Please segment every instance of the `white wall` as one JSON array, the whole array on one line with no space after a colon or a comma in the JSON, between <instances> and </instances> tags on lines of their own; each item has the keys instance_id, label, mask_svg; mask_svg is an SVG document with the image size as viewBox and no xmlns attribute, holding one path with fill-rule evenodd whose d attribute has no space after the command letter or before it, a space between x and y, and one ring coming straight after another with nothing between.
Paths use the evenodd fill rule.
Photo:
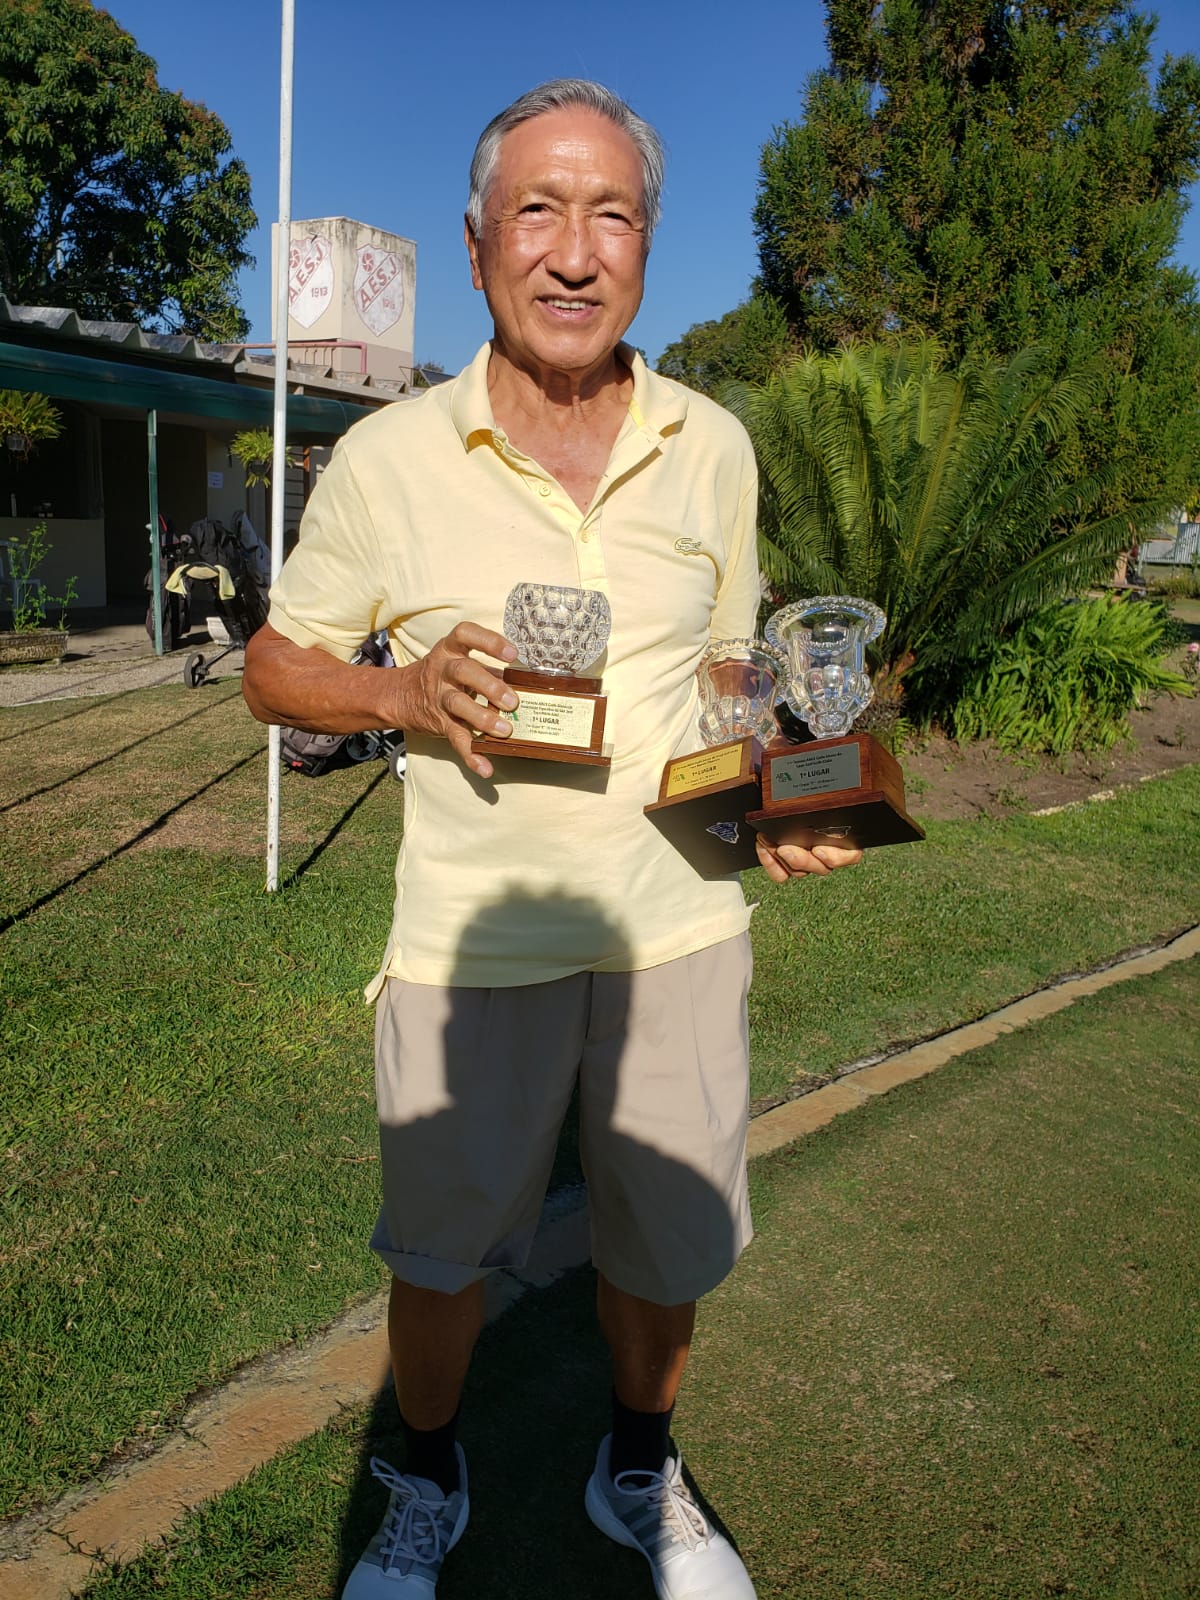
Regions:
<instances>
[{"instance_id":1,"label":"white wall","mask_svg":"<svg viewBox=\"0 0 1200 1600\"><path fill-rule=\"evenodd\" d=\"M46 522L46 536L51 548L44 562L34 575L42 580L51 595L62 595L69 577L76 576L77 595L73 605L84 607L100 607L106 604L104 519L72 519L51 517ZM28 517L0 517L0 540L9 540L26 535L39 519ZM57 613L52 611L47 621L57 622Z\"/></svg>"},{"instance_id":2,"label":"white wall","mask_svg":"<svg viewBox=\"0 0 1200 1600\"><path fill-rule=\"evenodd\" d=\"M247 509L247 493L243 468L235 458L231 459L227 439L208 434L206 438L207 516L210 520L219 520L229 527L235 511Z\"/></svg>"}]
</instances>

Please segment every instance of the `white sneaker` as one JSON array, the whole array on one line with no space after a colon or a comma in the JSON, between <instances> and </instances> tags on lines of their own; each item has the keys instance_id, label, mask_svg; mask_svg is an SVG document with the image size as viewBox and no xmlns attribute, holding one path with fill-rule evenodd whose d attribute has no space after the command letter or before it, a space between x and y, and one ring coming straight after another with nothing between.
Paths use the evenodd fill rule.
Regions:
<instances>
[{"instance_id":1,"label":"white sneaker","mask_svg":"<svg viewBox=\"0 0 1200 1600\"><path fill-rule=\"evenodd\" d=\"M594 1524L616 1542L641 1552L649 1562L658 1600L755 1600L756 1592L742 1561L728 1540L712 1527L682 1481L682 1457L667 1458L662 1473L620 1472L614 1482L609 1473L610 1434L600 1444L596 1466L586 1488L585 1507Z\"/></svg>"},{"instance_id":2,"label":"white sneaker","mask_svg":"<svg viewBox=\"0 0 1200 1600\"><path fill-rule=\"evenodd\" d=\"M465 1531L469 1514L466 1464L461 1446L456 1446L461 1486L448 1496L432 1481L398 1473L379 1457L370 1459L371 1473L391 1490L387 1511L379 1530L350 1574L341 1600L432 1600L443 1559Z\"/></svg>"}]
</instances>

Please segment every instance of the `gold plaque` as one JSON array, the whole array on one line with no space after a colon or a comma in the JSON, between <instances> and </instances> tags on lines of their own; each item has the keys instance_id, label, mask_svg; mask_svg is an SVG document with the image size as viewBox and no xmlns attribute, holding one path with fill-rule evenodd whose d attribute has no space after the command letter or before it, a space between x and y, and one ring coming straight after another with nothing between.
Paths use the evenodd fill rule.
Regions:
<instances>
[{"instance_id":1,"label":"gold plaque","mask_svg":"<svg viewBox=\"0 0 1200 1600\"><path fill-rule=\"evenodd\" d=\"M661 798L671 799L698 789L742 777L743 751L740 743L735 742L722 746L703 750L691 756L671 762Z\"/></svg>"}]
</instances>

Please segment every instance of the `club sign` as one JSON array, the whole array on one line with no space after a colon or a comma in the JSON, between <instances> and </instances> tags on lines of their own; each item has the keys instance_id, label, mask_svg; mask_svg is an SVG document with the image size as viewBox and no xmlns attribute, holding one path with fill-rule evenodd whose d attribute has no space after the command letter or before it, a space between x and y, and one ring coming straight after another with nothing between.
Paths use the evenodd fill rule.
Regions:
<instances>
[{"instance_id":1,"label":"club sign","mask_svg":"<svg viewBox=\"0 0 1200 1600\"><path fill-rule=\"evenodd\" d=\"M377 336L381 336L400 319L404 308L404 285L401 259L393 252L366 245L358 249L354 285L354 302L362 322Z\"/></svg>"},{"instance_id":2,"label":"club sign","mask_svg":"<svg viewBox=\"0 0 1200 1600\"><path fill-rule=\"evenodd\" d=\"M302 239L292 239L289 257L289 316L302 327L309 329L332 304L335 279L332 248L328 239L319 234Z\"/></svg>"}]
</instances>

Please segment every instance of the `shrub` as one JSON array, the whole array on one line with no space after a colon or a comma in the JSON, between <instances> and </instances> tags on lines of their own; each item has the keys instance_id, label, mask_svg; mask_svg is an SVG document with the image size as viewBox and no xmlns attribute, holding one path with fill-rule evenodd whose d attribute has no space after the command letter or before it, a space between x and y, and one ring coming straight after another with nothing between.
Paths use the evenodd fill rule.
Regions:
<instances>
[{"instance_id":1,"label":"shrub","mask_svg":"<svg viewBox=\"0 0 1200 1600\"><path fill-rule=\"evenodd\" d=\"M1107 596L1046 608L1025 620L967 673L950 716L951 730L959 739L993 738L1004 749L1028 749L1060 754L1070 750L1109 748L1129 733L1128 717L1146 695L1155 692L1192 693L1185 678L1161 665L1167 617L1160 605Z\"/></svg>"},{"instance_id":2,"label":"shrub","mask_svg":"<svg viewBox=\"0 0 1200 1600\"><path fill-rule=\"evenodd\" d=\"M1161 508L1143 505L1114 517L1105 510L1106 477L1074 478L1064 463L1063 444L1095 405L1097 374L1089 367L1054 375L1043 351L1025 350L1007 362L970 361L950 371L936 342L855 344L828 355L809 353L785 365L762 383L732 384L722 392L723 401L745 423L756 449L762 487L759 522L759 561L778 600L841 592L872 600L887 613L888 627L872 649L872 665L893 695L915 666L923 668L925 685L958 686L965 665L985 654L1000 630L1014 628L1044 607L1104 579L1139 528L1152 525ZM917 715L945 717L950 702L921 706Z\"/></svg>"},{"instance_id":3,"label":"shrub","mask_svg":"<svg viewBox=\"0 0 1200 1600\"><path fill-rule=\"evenodd\" d=\"M1200 567L1193 565L1181 568L1170 576L1151 580L1149 587L1152 593L1171 599L1181 598L1200 599Z\"/></svg>"},{"instance_id":4,"label":"shrub","mask_svg":"<svg viewBox=\"0 0 1200 1600\"><path fill-rule=\"evenodd\" d=\"M11 390L0 390L0 431L5 447L20 461L25 461L39 442L56 439L62 432L61 412L43 394Z\"/></svg>"},{"instance_id":5,"label":"shrub","mask_svg":"<svg viewBox=\"0 0 1200 1600\"><path fill-rule=\"evenodd\" d=\"M32 633L49 627L54 631L65 631L67 609L77 597L77 579L73 576L67 580L63 594L55 596L48 593L43 584L35 575L52 547L46 539L46 523L40 523L33 526L24 538L15 538L9 541L9 557L13 592L12 609L12 631L20 633ZM47 622L48 613L54 609L58 613L56 622Z\"/></svg>"}]
</instances>

